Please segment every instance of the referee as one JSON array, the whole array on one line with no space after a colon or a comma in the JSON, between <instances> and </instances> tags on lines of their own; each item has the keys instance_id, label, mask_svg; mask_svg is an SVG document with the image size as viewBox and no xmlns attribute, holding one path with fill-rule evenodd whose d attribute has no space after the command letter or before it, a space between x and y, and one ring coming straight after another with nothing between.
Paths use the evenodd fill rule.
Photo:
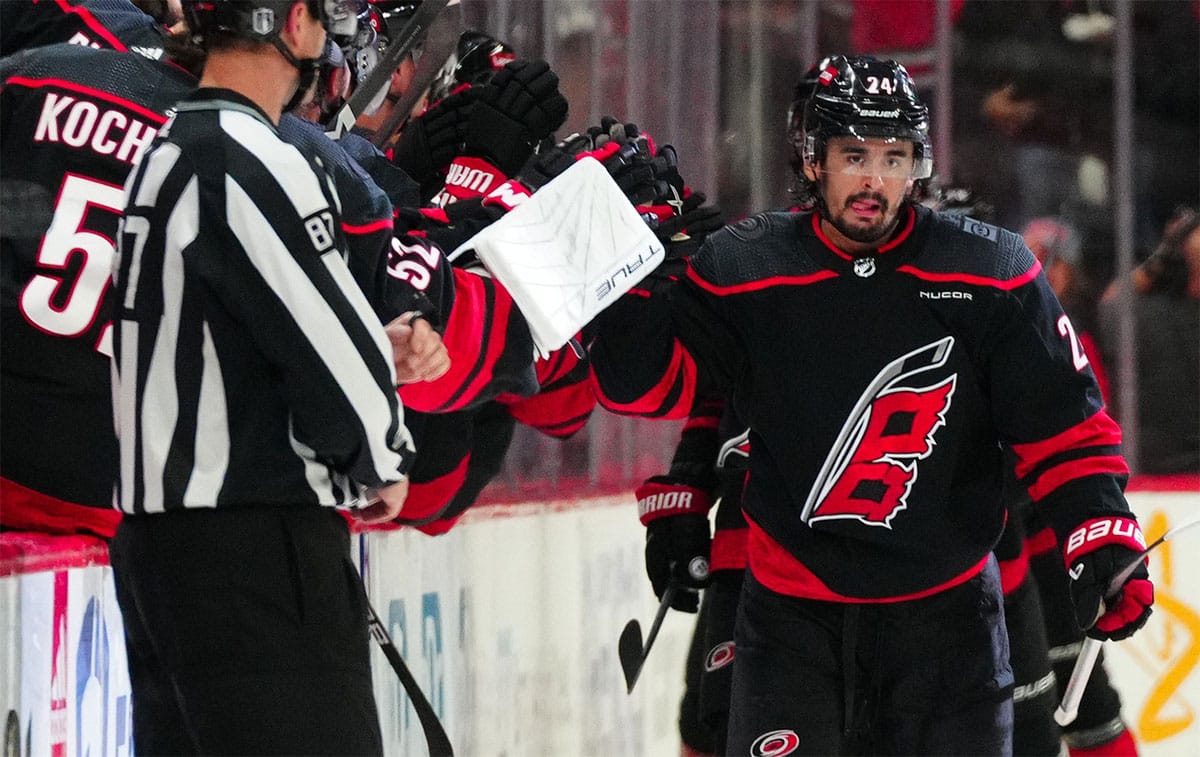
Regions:
<instances>
[{"instance_id":1,"label":"referee","mask_svg":"<svg viewBox=\"0 0 1200 757\"><path fill-rule=\"evenodd\" d=\"M383 751L370 673L366 600L349 557L349 529L336 508L355 508L364 488L378 491L378 502L355 512L366 521L387 520L397 513L407 492L406 472L414 453L397 398L392 349L387 336L347 269L338 198L324 169L281 140L275 128L285 104L311 81L338 3L334 0L183 0L187 22L209 56L198 90L182 102L128 180L114 281L114 411L120 451L116 504L125 514L110 549L125 630L133 698L134 741L140 754L377 754Z\"/></svg>"}]
</instances>

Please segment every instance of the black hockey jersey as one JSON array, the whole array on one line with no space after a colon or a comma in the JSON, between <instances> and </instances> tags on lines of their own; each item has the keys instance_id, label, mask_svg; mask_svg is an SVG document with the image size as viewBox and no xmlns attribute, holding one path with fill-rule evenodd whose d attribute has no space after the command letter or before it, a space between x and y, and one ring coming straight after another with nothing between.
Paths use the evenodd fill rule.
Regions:
<instances>
[{"instance_id":1,"label":"black hockey jersey","mask_svg":"<svg viewBox=\"0 0 1200 757\"><path fill-rule=\"evenodd\" d=\"M0 399L0 475L53 499L48 509L63 503L110 508L117 455L113 431L109 367L111 344L109 281L124 180L150 144L170 107L195 87L194 79L177 67L132 54L62 43L26 51L0 60L0 168L3 190L2 270L3 296L0 317ZM5 522L15 514L6 500ZM37 526L36 511L24 527Z\"/></svg>"},{"instance_id":2,"label":"black hockey jersey","mask_svg":"<svg viewBox=\"0 0 1200 757\"><path fill-rule=\"evenodd\" d=\"M857 258L835 248L812 213L769 213L750 218L711 237L688 266L685 278L665 297L628 297L600 315L591 354L602 403L614 411L675 418L688 410L699 386L724 391L750 429L749 474L742 505L750 519L750 564L760 582L781 593L841 601L887 601L929 594L965 580L981 568L1003 527L1001 443L1015 452L1017 474L1061 535L1090 516L1127 510L1122 491L1127 468L1119 450L1120 431L1102 407L1097 386L1074 332L1033 257L1017 235L987 224L911 207L902 211L901 231L875 253Z\"/></svg>"},{"instance_id":3,"label":"black hockey jersey","mask_svg":"<svg viewBox=\"0 0 1200 757\"><path fill-rule=\"evenodd\" d=\"M164 30L150 17L137 8L130 0L0 0L0 55L8 55L20 50L63 42L95 48L134 52L155 60L162 59Z\"/></svg>"}]
</instances>

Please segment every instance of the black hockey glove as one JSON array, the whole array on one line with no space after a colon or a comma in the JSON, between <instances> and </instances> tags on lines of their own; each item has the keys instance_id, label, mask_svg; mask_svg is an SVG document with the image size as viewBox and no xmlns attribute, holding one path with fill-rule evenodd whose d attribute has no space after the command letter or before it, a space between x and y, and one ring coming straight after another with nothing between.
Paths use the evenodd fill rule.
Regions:
<instances>
[{"instance_id":1,"label":"black hockey glove","mask_svg":"<svg viewBox=\"0 0 1200 757\"><path fill-rule=\"evenodd\" d=\"M449 165L462 150L468 119L479 91L466 85L427 108L422 114L410 120L401 132L393 152L392 160L421 186L423 200L427 201L442 185Z\"/></svg>"},{"instance_id":2,"label":"black hockey glove","mask_svg":"<svg viewBox=\"0 0 1200 757\"><path fill-rule=\"evenodd\" d=\"M1109 594L1110 584L1118 572L1139 556L1146 546L1137 522L1130 517L1107 517L1087 521L1071 532L1066 541L1064 553L1070 584L1070 594L1078 624L1090 637L1101 640L1121 640L1130 636L1145 624L1152 611L1154 589L1144 561L1115 592Z\"/></svg>"},{"instance_id":3,"label":"black hockey glove","mask_svg":"<svg viewBox=\"0 0 1200 757\"><path fill-rule=\"evenodd\" d=\"M712 501L709 493L672 476L654 476L636 490L640 518L646 526L645 560L647 573L656 596L661 599L668 585L673 581L680 588L671 604L674 609L691 613L698 611L699 590L708 585L711 536L707 512Z\"/></svg>"},{"instance_id":4,"label":"black hockey glove","mask_svg":"<svg viewBox=\"0 0 1200 757\"><path fill-rule=\"evenodd\" d=\"M487 84L482 85L468 122L465 137L465 150L468 154L484 158L509 177L519 171L532 154L539 141L551 135L565 121L568 108L566 98L558 91L558 77L544 60L517 60L505 65Z\"/></svg>"},{"instance_id":5,"label":"black hockey glove","mask_svg":"<svg viewBox=\"0 0 1200 757\"><path fill-rule=\"evenodd\" d=\"M681 200L664 204L639 206L639 210L665 248L667 259L686 258L695 253L708 235L722 228L725 222L724 215L718 206L706 204L707 199L704 194L685 188L685 195Z\"/></svg>"}]
</instances>

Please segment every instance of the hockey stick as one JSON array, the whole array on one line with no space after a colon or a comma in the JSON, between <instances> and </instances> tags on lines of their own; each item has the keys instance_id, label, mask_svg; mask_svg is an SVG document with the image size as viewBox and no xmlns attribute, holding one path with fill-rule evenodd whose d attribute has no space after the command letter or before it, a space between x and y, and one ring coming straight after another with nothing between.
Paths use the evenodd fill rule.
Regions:
<instances>
[{"instance_id":1,"label":"hockey stick","mask_svg":"<svg viewBox=\"0 0 1200 757\"><path fill-rule=\"evenodd\" d=\"M677 588L676 583L670 582L664 592L644 646L642 642L642 635L640 625L637 619L631 619L624 628L618 640L618 655L627 686L627 693L631 693L676 592Z\"/></svg>"},{"instance_id":2,"label":"hockey stick","mask_svg":"<svg viewBox=\"0 0 1200 757\"><path fill-rule=\"evenodd\" d=\"M1104 642L1100 640L1088 637L1084 642L1063 695L1062 701L1054 714L1055 721L1061 726L1065 726L1073 722L1076 718L1083 694ZM1107 588L1106 597L1111 597L1118 592L1130 576L1146 559L1149 554L1159 546L1183 531L1200 524L1199 518L1182 525L1169 529L1128 564L1114 575ZM1105 611L1101 606L1101 614Z\"/></svg>"},{"instance_id":3,"label":"hockey stick","mask_svg":"<svg viewBox=\"0 0 1200 757\"><path fill-rule=\"evenodd\" d=\"M435 18L451 2L457 4L459 0L424 0L397 37L392 40L372 71L334 116L327 131L329 137L336 139L349 132L366 107L383 88L387 87L393 74L400 63L419 43Z\"/></svg>"},{"instance_id":4,"label":"hockey stick","mask_svg":"<svg viewBox=\"0 0 1200 757\"><path fill-rule=\"evenodd\" d=\"M423 729L429 751L430 757L453 757L453 750L448 736L435 711L402 659L397 649L371 604L367 601L370 631L399 678L415 710Z\"/></svg>"},{"instance_id":5,"label":"hockey stick","mask_svg":"<svg viewBox=\"0 0 1200 757\"><path fill-rule=\"evenodd\" d=\"M420 721L429 751L430 757L453 757L453 750L448 736L431 704L404 662L399 652L370 601L366 587L368 564L365 538L359 537L359 552L362 571L357 570L348 556L347 561L352 569L359 573L361 579L358 583L368 614L369 631L398 677Z\"/></svg>"},{"instance_id":6,"label":"hockey stick","mask_svg":"<svg viewBox=\"0 0 1200 757\"><path fill-rule=\"evenodd\" d=\"M446 61L455 50L462 30L462 15L459 0L451 0L440 15L431 23L422 54L407 88L393 105L392 111L373 137L374 146L382 149L409 116L418 99L431 87Z\"/></svg>"}]
</instances>

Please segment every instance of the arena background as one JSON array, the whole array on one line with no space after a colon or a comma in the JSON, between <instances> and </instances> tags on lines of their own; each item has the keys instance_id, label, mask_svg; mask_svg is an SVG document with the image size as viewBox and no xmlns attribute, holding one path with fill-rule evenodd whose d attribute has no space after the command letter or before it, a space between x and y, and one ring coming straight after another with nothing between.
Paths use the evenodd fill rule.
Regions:
<instances>
[{"instance_id":1,"label":"arena background","mask_svg":"<svg viewBox=\"0 0 1200 757\"><path fill-rule=\"evenodd\" d=\"M785 125L793 85L807 67L826 52L868 52L906 62L934 108L935 169L941 186L968 186L1003 226L1016 229L1038 215L1059 215L1081 229L1083 262L1097 300L1108 283L1127 304L1129 272L1153 250L1174 207L1198 204L1199 3L1189 0L1122 2L939 0L706 1L702 0L462 0L466 23L510 42L523 57L545 57L558 72L572 108L563 135L611 115L636 123L680 152L683 175L735 218L788 204L789 169ZM583 432L563 444L520 429L503 473L459 526L442 538L407 532L362 537L373 602L445 722L460 755L659 755L678 753L675 719L691 617L671 613L637 689L627 697L614 650L621 627L633 616L648 624L655 606L643 573L631 488L664 469L678 435L678 424L629 420L598 411ZM103 545L86 539L7 536L0 544L0 712L6 715L5 754L122 755L130 754L128 692L119 620ZM1147 756L1195 754L1200 741L1200 583L1200 551L1193 538L1165 549L1154 565L1159 607L1147 630L1128 643L1111 646L1109 664L1125 696L1126 716ZM1151 536L1200 515L1200 470L1169 478L1136 477L1130 499ZM376 678L389 754L423 754L421 730L381 655ZM1135 340L1126 308L1116 358L1109 367L1121 386L1114 399L1133 460L1139 446ZM990 97L1012 84L1037 108L1039 129L1003 128L984 109Z\"/></svg>"}]
</instances>

